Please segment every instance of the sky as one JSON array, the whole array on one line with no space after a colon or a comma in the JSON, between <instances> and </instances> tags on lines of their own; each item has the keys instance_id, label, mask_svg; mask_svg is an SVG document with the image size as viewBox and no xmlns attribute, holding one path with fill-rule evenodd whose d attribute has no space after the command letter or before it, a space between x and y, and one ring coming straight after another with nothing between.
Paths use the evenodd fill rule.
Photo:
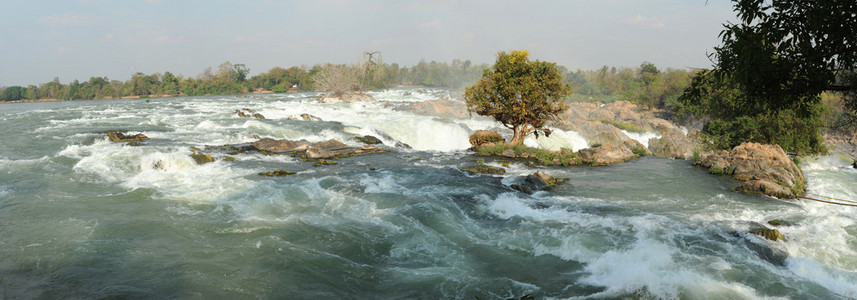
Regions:
<instances>
[{"instance_id":1,"label":"sky","mask_svg":"<svg viewBox=\"0 0 857 300\"><path fill-rule=\"evenodd\" d=\"M136 72L150 74L168 71L188 77L200 75L206 67L214 68L226 61L249 66L251 76L279 67L356 62L364 51L381 51L383 62L409 66L425 61L451 62L455 58L476 63L493 63L499 51L528 50L532 59L554 62L571 70L593 70L603 66L636 67L646 60L661 68L707 68L712 65L707 55L720 43L718 36L724 23L736 20L731 2L726 0L563 0L553 1L485 0L465 1L443 0L419 1L395 0L360 1L332 0L293 1L257 0L231 1L206 0L0 0L3 16L0 20L0 86L37 85L59 78L62 83L104 76L116 80L126 81Z\"/></svg>"}]
</instances>

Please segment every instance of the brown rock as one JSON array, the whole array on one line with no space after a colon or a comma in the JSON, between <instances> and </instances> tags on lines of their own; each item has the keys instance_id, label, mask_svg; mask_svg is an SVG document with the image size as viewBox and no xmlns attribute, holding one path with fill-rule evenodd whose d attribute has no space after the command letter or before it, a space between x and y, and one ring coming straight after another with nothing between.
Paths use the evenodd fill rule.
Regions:
<instances>
[{"instance_id":1,"label":"brown rock","mask_svg":"<svg viewBox=\"0 0 857 300\"><path fill-rule=\"evenodd\" d=\"M727 152L723 151L703 154L695 164L708 168L711 173L731 174L737 179L747 181L736 190L752 193L760 193L778 198L787 199L795 198L804 192L806 181L801 171L778 145L767 145L755 143L744 143Z\"/></svg>"},{"instance_id":2,"label":"brown rock","mask_svg":"<svg viewBox=\"0 0 857 300\"><path fill-rule=\"evenodd\" d=\"M692 158L694 150L698 147L698 143L687 136L681 131L677 129L669 129L665 131L660 139L653 139L649 140L648 147L654 155L669 158L676 158L688 160Z\"/></svg>"},{"instance_id":3,"label":"brown rock","mask_svg":"<svg viewBox=\"0 0 857 300\"><path fill-rule=\"evenodd\" d=\"M434 116L448 118L467 118L469 115L465 103L459 101L441 100L429 100L427 101L414 103L396 108L396 110L412 112L416 114Z\"/></svg>"},{"instance_id":4,"label":"brown rock","mask_svg":"<svg viewBox=\"0 0 857 300\"><path fill-rule=\"evenodd\" d=\"M505 143L505 141L500 134L495 131L479 130L470 135L469 140L470 144L475 148L477 148L483 145L490 143L498 144L499 143Z\"/></svg>"},{"instance_id":5,"label":"brown rock","mask_svg":"<svg viewBox=\"0 0 857 300\"><path fill-rule=\"evenodd\" d=\"M578 151L578 155L584 162L594 166L609 165L624 162L634 157L635 155L632 150L623 144L616 146L608 144L600 147L582 149Z\"/></svg>"}]
</instances>

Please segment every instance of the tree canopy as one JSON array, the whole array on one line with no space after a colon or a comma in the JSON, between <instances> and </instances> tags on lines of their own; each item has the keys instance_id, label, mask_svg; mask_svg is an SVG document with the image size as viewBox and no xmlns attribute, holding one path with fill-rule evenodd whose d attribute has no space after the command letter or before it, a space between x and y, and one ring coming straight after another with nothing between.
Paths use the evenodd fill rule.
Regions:
<instances>
[{"instance_id":1,"label":"tree canopy","mask_svg":"<svg viewBox=\"0 0 857 300\"><path fill-rule=\"evenodd\" d=\"M547 121L554 120L568 108L561 100L571 94L571 88L563 79L555 63L529 60L528 51L511 51L511 53L500 52L495 63L491 69L484 70L481 78L472 86L465 90L465 98L469 110L478 114L492 117L515 132L510 145L521 145L527 133L534 132L538 136L540 129L545 135L549 135L549 131L543 129Z\"/></svg>"},{"instance_id":2,"label":"tree canopy","mask_svg":"<svg viewBox=\"0 0 857 300\"><path fill-rule=\"evenodd\" d=\"M715 65L713 70L696 74L691 85L682 95L677 106L679 114L703 116L711 119L703 130L714 147L727 148L743 141L778 143L787 151L800 154L812 154L826 151L819 132L824 125L821 116L825 107L820 96L825 91L846 92L846 107L853 113L857 107L853 91L857 90L857 82L847 79L857 68L857 2L850 0L802 1L773 0L733 0L740 24L725 24L721 34L722 44L712 56Z\"/></svg>"}]
</instances>

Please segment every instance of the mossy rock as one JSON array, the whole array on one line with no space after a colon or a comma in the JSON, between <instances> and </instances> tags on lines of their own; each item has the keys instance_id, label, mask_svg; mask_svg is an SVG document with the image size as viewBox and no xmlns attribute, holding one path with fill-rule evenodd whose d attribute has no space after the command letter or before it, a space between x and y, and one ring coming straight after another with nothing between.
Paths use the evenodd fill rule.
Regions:
<instances>
[{"instance_id":1,"label":"mossy rock","mask_svg":"<svg viewBox=\"0 0 857 300\"><path fill-rule=\"evenodd\" d=\"M288 171L280 169L279 169L269 172L261 172L257 174L261 176L272 177L276 177L292 175L297 174L294 172Z\"/></svg>"},{"instance_id":2,"label":"mossy rock","mask_svg":"<svg viewBox=\"0 0 857 300\"><path fill-rule=\"evenodd\" d=\"M225 161L230 162L236 161L236 158L235 158L231 156L226 156L222 159Z\"/></svg>"},{"instance_id":3,"label":"mossy rock","mask_svg":"<svg viewBox=\"0 0 857 300\"><path fill-rule=\"evenodd\" d=\"M504 168L494 167L480 163L478 165L470 167L461 168L462 171L473 174L482 174L499 175L503 175L507 172Z\"/></svg>"},{"instance_id":4,"label":"mossy rock","mask_svg":"<svg viewBox=\"0 0 857 300\"><path fill-rule=\"evenodd\" d=\"M324 165L337 165L338 163L338 162L330 160L319 159L321 160L317 160L313 165L314 167L318 167Z\"/></svg>"},{"instance_id":5,"label":"mossy rock","mask_svg":"<svg viewBox=\"0 0 857 300\"><path fill-rule=\"evenodd\" d=\"M145 135L141 133L134 135L126 135L122 132L116 131L109 131L106 133L108 137L112 142L124 142L139 141L148 140L149 138Z\"/></svg>"},{"instance_id":6,"label":"mossy rock","mask_svg":"<svg viewBox=\"0 0 857 300\"><path fill-rule=\"evenodd\" d=\"M380 144L384 143L381 140L376 137L370 135L366 135L364 136L360 136L354 137L355 140L364 144L371 145Z\"/></svg>"},{"instance_id":7,"label":"mossy rock","mask_svg":"<svg viewBox=\"0 0 857 300\"><path fill-rule=\"evenodd\" d=\"M191 154L191 156L197 164L202 165L202 164L214 162L214 158L211 155L198 152L194 152L196 153Z\"/></svg>"},{"instance_id":8,"label":"mossy rock","mask_svg":"<svg viewBox=\"0 0 857 300\"><path fill-rule=\"evenodd\" d=\"M760 229L753 230L752 233L763 237L769 240L774 241L780 240L785 241L785 239L783 235L776 229L762 228L758 228Z\"/></svg>"},{"instance_id":9,"label":"mossy rock","mask_svg":"<svg viewBox=\"0 0 857 300\"><path fill-rule=\"evenodd\" d=\"M128 141L127 145L132 146L140 146L144 144L139 140L131 140L133 141Z\"/></svg>"}]
</instances>

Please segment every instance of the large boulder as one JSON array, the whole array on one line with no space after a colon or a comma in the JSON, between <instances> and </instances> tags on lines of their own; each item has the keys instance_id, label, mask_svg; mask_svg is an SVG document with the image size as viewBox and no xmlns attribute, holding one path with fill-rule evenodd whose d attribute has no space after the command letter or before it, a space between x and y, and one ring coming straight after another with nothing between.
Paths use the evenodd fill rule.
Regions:
<instances>
[{"instance_id":1,"label":"large boulder","mask_svg":"<svg viewBox=\"0 0 857 300\"><path fill-rule=\"evenodd\" d=\"M667 129L659 139L650 139L648 143L649 150L655 155L668 158L676 158L688 160L692 158L694 150L698 147L698 143L694 140L690 138L681 131L677 129Z\"/></svg>"},{"instance_id":2,"label":"large boulder","mask_svg":"<svg viewBox=\"0 0 857 300\"><path fill-rule=\"evenodd\" d=\"M620 144L629 139L619 128L599 121L581 121L569 125L570 129L577 131L585 140L592 144L600 144L604 145L609 144Z\"/></svg>"},{"instance_id":3,"label":"large boulder","mask_svg":"<svg viewBox=\"0 0 857 300\"><path fill-rule=\"evenodd\" d=\"M582 160L585 163L595 166L610 165L624 162L636 156L631 149L624 144L613 145L609 144L598 147L582 149L578 151L578 155Z\"/></svg>"},{"instance_id":4,"label":"large boulder","mask_svg":"<svg viewBox=\"0 0 857 300\"><path fill-rule=\"evenodd\" d=\"M479 130L470 135L469 140L470 144L475 148L479 147L486 144L501 144L505 143L505 141L500 134L495 131Z\"/></svg>"},{"instance_id":5,"label":"large boulder","mask_svg":"<svg viewBox=\"0 0 857 300\"><path fill-rule=\"evenodd\" d=\"M782 149L779 145L769 145L754 143L744 143L727 152L723 151L704 154L695 164L708 168L711 173L732 175L734 178L745 181L737 190L752 193L759 193L782 199L791 199L804 194L806 181L801 171Z\"/></svg>"}]
</instances>

